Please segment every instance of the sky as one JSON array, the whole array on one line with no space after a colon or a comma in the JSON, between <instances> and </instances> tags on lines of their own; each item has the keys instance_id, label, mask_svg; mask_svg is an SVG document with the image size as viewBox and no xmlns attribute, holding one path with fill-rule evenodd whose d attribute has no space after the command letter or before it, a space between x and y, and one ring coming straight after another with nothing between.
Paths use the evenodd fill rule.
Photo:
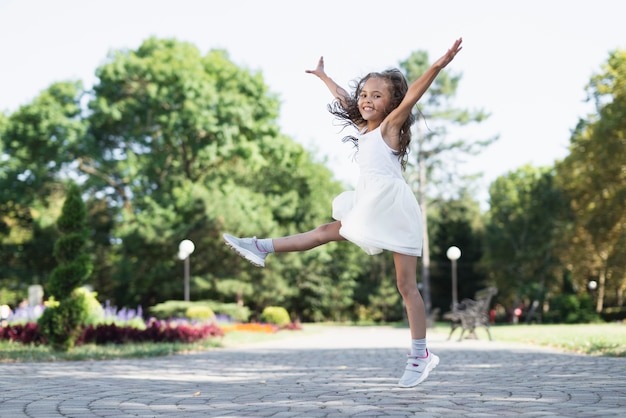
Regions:
<instances>
[{"instance_id":1,"label":"sky","mask_svg":"<svg viewBox=\"0 0 626 418\"><path fill-rule=\"evenodd\" d=\"M396 67L414 51L425 50L432 61L442 55L458 37L463 37L463 49L446 70L462 76L453 106L490 113L490 118L471 131L472 138L482 139L497 135L500 139L477 156L468 157L458 168L460 173L483 173L476 197L482 204L488 200L488 185L498 177L525 165L550 166L567 155L570 135L579 120L595 110L586 100L585 87L593 75L600 72L612 51L626 48L626 30L623 25L626 3L621 0L520 1L478 0L423 1L419 0L320 0L309 2L282 0L176 0L0 0L0 110L8 114L29 103L54 81L82 80L87 88L97 82L95 71L113 50L136 49L147 37L172 38L194 44L203 54L213 49L225 49L234 63L262 75L271 92L282 101L279 122L282 132L305 146L327 165L347 187L354 186L359 171L353 162L351 145L340 142L344 135L325 108L332 98L320 80L304 71L315 67L320 56L324 56L326 72L343 87L368 72Z\"/></svg>"}]
</instances>

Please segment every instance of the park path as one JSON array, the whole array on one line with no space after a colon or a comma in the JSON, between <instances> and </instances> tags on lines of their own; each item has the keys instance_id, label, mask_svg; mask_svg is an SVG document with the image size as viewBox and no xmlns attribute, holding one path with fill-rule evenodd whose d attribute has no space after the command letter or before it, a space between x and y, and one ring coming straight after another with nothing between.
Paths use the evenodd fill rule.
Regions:
<instances>
[{"instance_id":1,"label":"park path","mask_svg":"<svg viewBox=\"0 0 626 418\"><path fill-rule=\"evenodd\" d=\"M555 350L486 340L446 341L447 334L429 334L429 348L440 356L441 362L426 381L416 388L402 389L395 386L401 374L409 339L409 329L388 327L326 327L312 333L293 332L283 339L192 354L133 360L0 364L0 418L101 417L354 417L626 417L626 359L597 357L563 353Z\"/></svg>"}]
</instances>

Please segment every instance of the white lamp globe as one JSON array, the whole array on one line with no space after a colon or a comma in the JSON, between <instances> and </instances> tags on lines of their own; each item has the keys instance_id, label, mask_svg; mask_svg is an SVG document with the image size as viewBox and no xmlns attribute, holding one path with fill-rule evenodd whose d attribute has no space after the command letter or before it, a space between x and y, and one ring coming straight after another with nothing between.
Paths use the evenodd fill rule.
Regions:
<instances>
[{"instance_id":1,"label":"white lamp globe","mask_svg":"<svg viewBox=\"0 0 626 418\"><path fill-rule=\"evenodd\" d=\"M453 261L459 259L461 255L461 250L457 247L455 246L451 246L447 251L447 253L446 254L449 259Z\"/></svg>"}]
</instances>

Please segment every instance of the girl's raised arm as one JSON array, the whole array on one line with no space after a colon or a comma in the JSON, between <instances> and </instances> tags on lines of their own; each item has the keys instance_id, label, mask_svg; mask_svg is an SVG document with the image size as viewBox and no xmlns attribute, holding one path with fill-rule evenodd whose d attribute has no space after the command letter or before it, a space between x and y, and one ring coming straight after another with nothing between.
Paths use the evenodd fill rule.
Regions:
<instances>
[{"instance_id":1,"label":"girl's raised arm","mask_svg":"<svg viewBox=\"0 0 626 418\"><path fill-rule=\"evenodd\" d=\"M388 115L385 121L389 129L399 129L412 111L413 107L427 90L435 79L441 70L450 63L461 49L462 38L458 38L455 42L452 47L415 81L411 84L401 104Z\"/></svg>"},{"instance_id":2,"label":"girl's raised arm","mask_svg":"<svg viewBox=\"0 0 626 418\"><path fill-rule=\"evenodd\" d=\"M314 70L305 70L306 73L312 74L318 76L324 83L327 87L331 93L344 109L346 108L346 101L349 96L348 92L340 86L325 73L324 66L324 60L322 55L319 60L317 66Z\"/></svg>"}]
</instances>

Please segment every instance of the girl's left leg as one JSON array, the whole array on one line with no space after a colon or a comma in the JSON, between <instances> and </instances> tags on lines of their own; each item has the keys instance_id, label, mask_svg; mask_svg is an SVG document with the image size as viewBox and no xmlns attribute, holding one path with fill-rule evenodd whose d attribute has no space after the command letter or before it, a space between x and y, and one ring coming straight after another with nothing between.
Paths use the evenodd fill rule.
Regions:
<instances>
[{"instance_id":1,"label":"girl's left leg","mask_svg":"<svg viewBox=\"0 0 626 418\"><path fill-rule=\"evenodd\" d=\"M425 306L417 285L417 257L397 253L393 253L396 272L397 287L405 303L412 339L422 339L426 337L426 327Z\"/></svg>"},{"instance_id":2,"label":"girl's left leg","mask_svg":"<svg viewBox=\"0 0 626 418\"><path fill-rule=\"evenodd\" d=\"M408 358L404 373L399 382L400 387L412 387L417 385L427 378L430 371L438 365L439 357L427 351L426 344L426 321L425 306L417 285L417 257L402 254L394 253L394 261L396 272L397 286L405 304L412 339L411 354Z\"/></svg>"}]
</instances>

